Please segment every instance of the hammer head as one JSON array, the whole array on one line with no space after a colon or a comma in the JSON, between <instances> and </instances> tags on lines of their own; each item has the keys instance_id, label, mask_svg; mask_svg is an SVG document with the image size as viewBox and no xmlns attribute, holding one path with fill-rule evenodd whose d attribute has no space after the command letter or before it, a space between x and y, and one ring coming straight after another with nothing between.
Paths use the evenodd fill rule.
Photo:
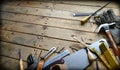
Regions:
<instances>
[{"instance_id":1,"label":"hammer head","mask_svg":"<svg viewBox=\"0 0 120 70\"><path fill-rule=\"evenodd\" d=\"M107 24L109 23L102 24L98 27L97 32L99 33L102 28L105 30L109 30L109 26L115 25L115 22L111 23Z\"/></svg>"}]
</instances>

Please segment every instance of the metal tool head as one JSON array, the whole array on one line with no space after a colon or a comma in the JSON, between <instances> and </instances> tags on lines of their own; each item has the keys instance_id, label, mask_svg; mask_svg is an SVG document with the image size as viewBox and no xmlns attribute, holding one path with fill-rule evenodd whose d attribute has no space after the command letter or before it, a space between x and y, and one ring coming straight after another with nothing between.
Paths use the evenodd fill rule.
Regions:
<instances>
[{"instance_id":1,"label":"metal tool head","mask_svg":"<svg viewBox=\"0 0 120 70\"><path fill-rule=\"evenodd\" d=\"M109 26L111 26L115 24L115 22L111 23L107 24L109 23L102 24L98 27L97 32L101 32L100 31L103 27L105 30L109 30Z\"/></svg>"}]
</instances>

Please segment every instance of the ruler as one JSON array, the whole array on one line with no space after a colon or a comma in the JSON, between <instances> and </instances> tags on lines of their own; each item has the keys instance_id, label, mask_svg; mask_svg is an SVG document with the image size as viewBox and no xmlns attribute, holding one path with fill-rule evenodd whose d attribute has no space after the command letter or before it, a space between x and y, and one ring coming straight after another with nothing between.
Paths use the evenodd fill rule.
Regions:
<instances>
[{"instance_id":1,"label":"ruler","mask_svg":"<svg viewBox=\"0 0 120 70\"><path fill-rule=\"evenodd\" d=\"M114 55L110 49L111 48L107 48L109 47L103 42L100 44L100 48L108 63L109 63L110 67L111 70L118 70L119 68L119 64L117 60Z\"/></svg>"},{"instance_id":2,"label":"ruler","mask_svg":"<svg viewBox=\"0 0 120 70\"><path fill-rule=\"evenodd\" d=\"M107 61L104 57L104 56L99 53L95 48L90 49L98 56L108 69L110 69L110 66Z\"/></svg>"}]
</instances>

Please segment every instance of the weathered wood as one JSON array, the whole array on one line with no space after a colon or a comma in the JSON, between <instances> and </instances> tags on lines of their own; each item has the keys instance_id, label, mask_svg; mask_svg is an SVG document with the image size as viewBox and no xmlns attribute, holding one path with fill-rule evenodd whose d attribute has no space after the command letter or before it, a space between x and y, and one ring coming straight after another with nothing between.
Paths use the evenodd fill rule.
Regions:
<instances>
[{"instance_id":1,"label":"weathered wood","mask_svg":"<svg viewBox=\"0 0 120 70\"><path fill-rule=\"evenodd\" d=\"M88 9L88 6L95 7L100 7L106 4L108 2L104 1L96 1L98 2L94 1L90 2L92 1L85 1L87 2L81 1L71 2L67 3L67 0L65 4L65 1L60 2L60 1L47 2L43 2L29 1L23 1L25 2L21 1L16 1L14 2L10 2L4 3L2 4L6 5L4 4L9 5L21 6L26 7L33 7L42 8L53 9L64 10L74 12L80 12L82 7L80 6L87 7L83 9ZM108 8L114 8L112 9L117 8L118 8L118 4L117 4L114 2L113 1L110 5L106 6L106 8L110 7ZM79 3L75 5L74 3ZM63 4L60 4L61 3Z\"/></svg>"},{"instance_id":2,"label":"weathered wood","mask_svg":"<svg viewBox=\"0 0 120 70\"><path fill-rule=\"evenodd\" d=\"M83 18L84 17L73 17L72 13L73 15L73 12L67 11L58 10L52 9L47 9L37 8L27 7L15 6L7 5L3 5L1 9L3 11L13 12L18 13L29 14L33 15L46 16L59 18L70 19L75 20L79 20ZM99 7L89 7L90 10L88 12L88 9L84 9L87 7L81 6L81 9L83 9L78 12L84 12L85 13L86 12L87 13L96 11ZM113 10L117 16L118 14L119 16L119 9L113 9ZM65 6L61 7L62 5L59 6L62 8L68 9L70 8L66 7L64 7ZM102 9L105 10L109 8L107 8ZM80 8L75 9L77 10Z\"/></svg>"},{"instance_id":3,"label":"weathered wood","mask_svg":"<svg viewBox=\"0 0 120 70\"><path fill-rule=\"evenodd\" d=\"M36 16L32 15L20 14L11 13L5 12L0 12L1 14L1 19L8 19L6 20L2 20L3 24L5 22L7 22L7 20L17 21L21 22L32 23L33 24L44 25L56 27L69 29L80 30L86 31L93 32L97 26L98 25L94 24L91 26L91 23L87 23L83 25L80 24L80 21L76 21L63 19L56 18L46 17ZM11 23L11 21L8 22Z\"/></svg>"},{"instance_id":4,"label":"weathered wood","mask_svg":"<svg viewBox=\"0 0 120 70\"><path fill-rule=\"evenodd\" d=\"M29 14L33 15L46 16L60 18L71 19L80 20L80 17L74 17L72 16L72 12L66 11L57 10L47 9L38 8L26 7L15 6L7 5L3 5L1 9L3 11L13 12L18 13Z\"/></svg>"},{"instance_id":5,"label":"weathered wood","mask_svg":"<svg viewBox=\"0 0 120 70\"><path fill-rule=\"evenodd\" d=\"M3 70L20 70L19 65L19 60L13 59L8 57L0 56L0 69ZM26 62L23 62L24 68L28 67L27 66Z\"/></svg>"},{"instance_id":6,"label":"weathered wood","mask_svg":"<svg viewBox=\"0 0 120 70\"><path fill-rule=\"evenodd\" d=\"M5 22L7 23L3 23L2 29L5 29L15 31L26 33L28 33L38 35L49 37L56 38L56 39L60 39L68 41L76 41L70 36L75 35L79 38L78 39L85 38L84 40L86 41L84 42L90 43L94 42L104 37L101 35L96 34L98 33L91 33L82 31L72 30L58 28L46 26L44 24L43 26L39 25L28 24L24 23L14 22Z\"/></svg>"},{"instance_id":7,"label":"weathered wood","mask_svg":"<svg viewBox=\"0 0 120 70\"><path fill-rule=\"evenodd\" d=\"M107 3L109 2L107 1L50 1L54 3L59 3L73 5L78 5L89 6L93 6L100 7L106 4ZM114 8L118 8L118 6L117 2L113 1L110 5L106 6L109 7Z\"/></svg>"},{"instance_id":8,"label":"weathered wood","mask_svg":"<svg viewBox=\"0 0 120 70\"><path fill-rule=\"evenodd\" d=\"M41 50L41 49L34 49L34 48L26 47L26 46L21 46L22 45L12 44L13 43L1 42L1 52L0 55L3 55L3 56L8 56L8 57L11 57L16 59L19 59L19 50L21 50L21 55L22 55L22 58L24 61L27 61L27 58L29 54L32 54L34 57L35 60L37 60L39 56L39 54L42 51L41 55L40 55L41 58L46 53L49 51ZM57 55L56 53L52 54L48 59L45 60L48 60L56 55ZM36 52L36 55L34 55L35 53ZM8 52L10 52L8 53ZM36 51L37 51L37 52Z\"/></svg>"},{"instance_id":9,"label":"weathered wood","mask_svg":"<svg viewBox=\"0 0 120 70\"><path fill-rule=\"evenodd\" d=\"M46 50L47 48L47 50L51 48L52 47L58 47L58 50L57 51L61 49L63 47L65 47L65 49L69 49L70 50L69 46L75 47L73 46L79 46L79 43L66 41L64 40L60 40L47 37L46 37L35 35L26 34L15 32L10 31L2 30L2 36L1 34L2 41L5 41L14 43L27 46L32 48L36 48Z\"/></svg>"}]
</instances>

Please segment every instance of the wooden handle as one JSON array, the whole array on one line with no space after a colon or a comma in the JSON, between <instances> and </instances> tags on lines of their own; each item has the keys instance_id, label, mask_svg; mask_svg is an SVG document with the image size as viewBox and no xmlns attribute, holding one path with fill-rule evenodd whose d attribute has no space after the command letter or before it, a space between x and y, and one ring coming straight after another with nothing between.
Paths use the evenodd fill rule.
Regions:
<instances>
[{"instance_id":1,"label":"wooden handle","mask_svg":"<svg viewBox=\"0 0 120 70\"><path fill-rule=\"evenodd\" d=\"M110 30L106 31L106 33L110 41L111 46L115 54L115 55L120 57L120 53L118 48L114 40L110 31L108 31Z\"/></svg>"},{"instance_id":2,"label":"wooden handle","mask_svg":"<svg viewBox=\"0 0 120 70\"><path fill-rule=\"evenodd\" d=\"M90 18L90 16L88 16L82 19L81 20L81 24L83 24L87 22Z\"/></svg>"},{"instance_id":3,"label":"wooden handle","mask_svg":"<svg viewBox=\"0 0 120 70\"><path fill-rule=\"evenodd\" d=\"M92 52L87 48L86 50L87 50L88 57L91 64L95 59L95 58Z\"/></svg>"},{"instance_id":4,"label":"wooden handle","mask_svg":"<svg viewBox=\"0 0 120 70\"><path fill-rule=\"evenodd\" d=\"M23 63L22 59L20 59L20 70L24 70Z\"/></svg>"},{"instance_id":5,"label":"wooden handle","mask_svg":"<svg viewBox=\"0 0 120 70\"><path fill-rule=\"evenodd\" d=\"M44 63L45 62L44 59L41 59L38 65L37 70L42 70Z\"/></svg>"}]
</instances>

